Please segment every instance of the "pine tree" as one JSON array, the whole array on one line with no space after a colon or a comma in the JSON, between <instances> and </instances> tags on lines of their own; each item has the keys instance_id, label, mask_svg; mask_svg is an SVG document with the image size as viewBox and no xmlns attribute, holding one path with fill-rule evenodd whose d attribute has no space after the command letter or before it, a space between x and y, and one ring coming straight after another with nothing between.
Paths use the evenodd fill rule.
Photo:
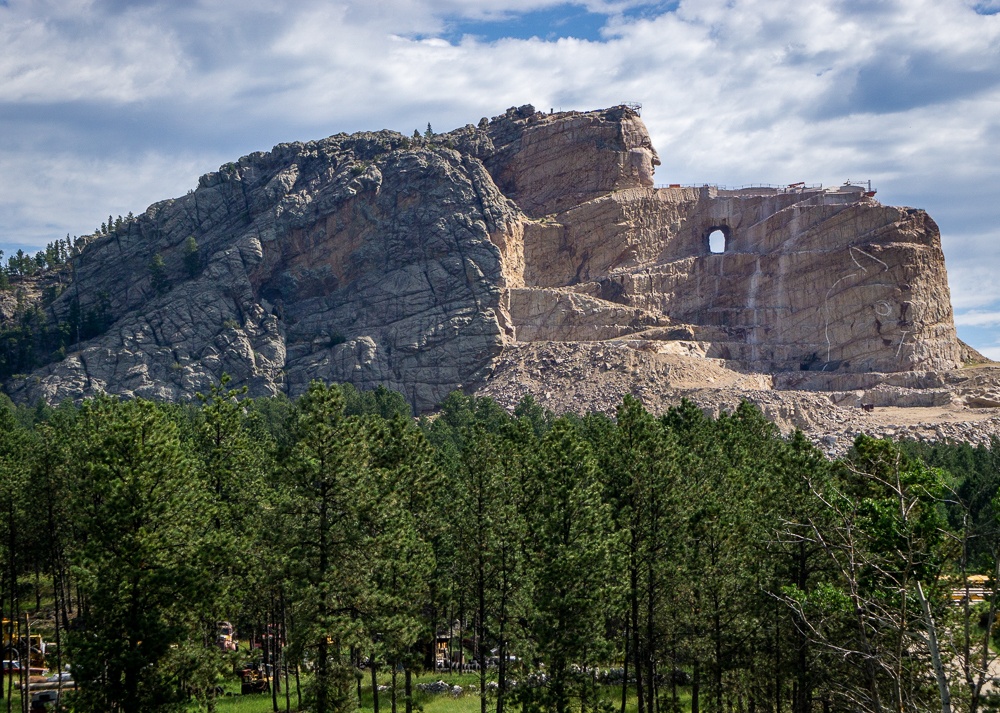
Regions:
<instances>
[{"instance_id":1,"label":"pine tree","mask_svg":"<svg viewBox=\"0 0 1000 713\"><path fill-rule=\"evenodd\" d=\"M219 385L213 385L207 394L197 394L201 407L192 418L192 431L185 445L193 457L200 482L206 491L209 525L203 536L215 575L205 587L212 595L204 598L205 608L199 612L196 623L201 635L191 639L180 653L187 657L189 684L198 698L213 708L218 679L226 662L217 655L216 626L218 621L227 619L235 612L253 610L249 600L260 591L271 592L277 584L274 575L279 570L280 562L275 562L273 541L263 535L266 526L267 496L264 474L269 465L266 438L252 438L247 431L242 398L248 388L229 389L230 376L224 374Z\"/></svg>"},{"instance_id":2,"label":"pine tree","mask_svg":"<svg viewBox=\"0 0 1000 713\"><path fill-rule=\"evenodd\" d=\"M201 259L198 245L194 236L190 236L186 239L184 247L183 260L188 276L192 278L196 276L201 266Z\"/></svg>"},{"instance_id":3,"label":"pine tree","mask_svg":"<svg viewBox=\"0 0 1000 713\"><path fill-rule=\"evenodd\" d=\"M169 280L167 276L165 262L161 254L155 253L149 264L149 268L151 281L151 285L157 294L164 294L169 290L170 286Z\"/></svg>"},{"instance_id":4,"label":"pine tree","mask_svg":"<svg viewBox=\"0 0 1000 713\"><path fill-rule=\"evenodd\" d=\"M34 452L32 434L18 423L9 402L0 404L0 583L0 619L7 619L23 627L22 613L28 604L22 600L26 576L29 572L31 494L29 490L29 473ZM28 652L23 646L4 640L4 659L20 660L22 672L18 677L3 675L0 679L8 688L7 695L11 686L27 683L27 662Z\"/></svg>"},{"instance_id":5,"label":"pine tree","mask_svg":"<svg viewBox=\"0 0 1000 713\"><path fill-rule=\"evenodd\" d=\"M288 534L287 550L300 645L314 664L314 676L310 694L316 713L329 713L353 710L357 704L350 691L353 678L351 663L341 652L362 642L362 630L355 612L369 584L369 523L376 506L377 492L371 481L370 456L366 435L360 421L343 416L344 400L340 388L314 381L296 405L295 441L288 458L288 470L282 509L285 516L282 529Z\"/></svg>"},{"instance_id":6,"label":"pine tree","mask_svg":"<svg viewBox=\"0 0 1000 713\"><path fill-rule=\"evenodd\" d=\"M206 495L182 450L176 422L167 417L164 408L141 400L122 402L104 396L85 403L75 424L72 456L75 469L73 517L84 537L73 557L83 602L82 625L73 631L69 641L73 656L73 672L79 687L75 697L76 710L133 713L173 709L181 693L168 661L173 647L185 640L192 615L201 609L206 586L214 574L205 568Z\"/></svg>"},{"instance_id":7,"label":"pine tree","mask_svg":"<svg viewBox=\"0 0 1000 713\"><path fill-rule=\"evenodd\" d=\"M515 443L503 435L504 428L488 432L481 422L460 434L460 469L453 478L452 532L456 542L457 565L456 574L467 598L473 605L478 642L477 659L480 675L480 690L486 690L488 672L487 657L490 650L496 648L498 664L497 712L503 713L506 694L506 680L515 619L522 593L524 532L520 503L519 483L524 479L524 460ZM480 700L483 713L487 710L487 699L484 695Z\"/></svg>"},{"instance_id":8,"label":"pine tree","mask_svg":"<svg viewBox=\"0 0 1000 713\"><path fill-rule=\"evenodd\" d=\"M656 662L671 659L669 618L659 614L677 603L666 600L678 590L674 567L664 565L680 558L678 538L679 509L675 501L680 491L677 477L676 446L671 434L647 412L636 399L627 396L619 407L616 426L603 445L604 466L609 497L618 518L618 530L622 535L617 563L624 571L613 580L624 583L624 615L629 639L622 648L630 653L625 666L629 676L635 676L638 712L653 711L656 705L656 681L661 675Z\"/></svg>"},{"instance_id":9,"label":"pine tree","mask_svg":"<svg viewBox=\"0 0 1000 713\"><path fill-rule=\"evenodd\" d=\"M538 657L545 662L549 681L541 702L548 710L563 713L569 709L572 697L582 694L576 687L572 667L594 665L604 657L606 644L603 635L607 601L606 584L612 544L609 512L601 500L601 489L593 456L574 425L568 419L559 419L543 440L531 476L536 484L533 494L536 500L528 527L528 566L531 579L533 611L529 625L531 638Z\"/></svg>"}]
</instances>

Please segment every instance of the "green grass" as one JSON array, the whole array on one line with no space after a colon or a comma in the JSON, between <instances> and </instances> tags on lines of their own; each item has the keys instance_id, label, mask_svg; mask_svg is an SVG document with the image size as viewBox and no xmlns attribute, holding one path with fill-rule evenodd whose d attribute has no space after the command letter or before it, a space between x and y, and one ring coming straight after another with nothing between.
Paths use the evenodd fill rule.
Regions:
<instances>
[{"instance_id":1,"label":"green grass","mask_svg":"<svg viewBox=\"0 0 1000 713\"><path fill-rule=\"evenodd\" d=\"M216 702L216 710L231 713L269 713L273 710L271 696L268 692L260 694L253 694L219 697ZM284 692L279 697L279 710L285 711ZM295 697L293 692L291 710L297 710ZM188 710L197 711L197 706Z\"/></svg>"},{"instance_id":2,"label":"green grass","mask_svg":"<svg viewBox=\"0 0 1000 713\"><path fill-rule=\"evenodd\" d=\"M621 686L603 686L600 691L601 699L610 703L616 713L621 710ZM690 687L678 687L678 704L681 711L691 711L691 698ZM636 693L633 687L629 692L626 699L625 713L638 713L638 702ZM670 702L669 698L670 694L669 688L660 691L661 696L665 696L663 710L666 710Z\"/></svg>"},{"instance_id":3,"label":"green grass","mask_svg":"<svg viewBox=\"0 0 1000 713\"><path fill-rule=\"evenodd\" d=\"M446 694L442 695L429 696L422 702L424 713L478 713L480 710L480 700L478 695L467 695L457 698L453 698L449 695ZM418 704L421 704L419 697L415 697Z\"/></svg>"},{"instance_id":4,"label":"green grass","mask_svg":"<svg viewBox=\"0 0 1000 713\"><path fill-rule=\"evenodd\" d=\"M19 691L13 689L10 701L12 701L11 708L14 711L20 711L21 699ZM0 711L6 712L8 702L6 680L4 679L4 684L3 697L0 701Z\"/></svg>"},{"instance_id":5,"label":"green grass","mask_svg":"<svg viewBox=\"0 0 1000 713\"><path fill-rule=\"evenodd\" d=\"M474 691L456 698L448 694L430 694L414 689L414 710L426 713L480 713L480 698ZM239 681L231 681L225 687L229 695L216 698L216 709L221 713L269 713L273 710L271 693L239 695ZM471 685L479 686L479 674L449 674L445 672L432 672L414 677L413 685L441 680L467 689ZM601 697L610 703L617 713L620 705L621 689L615 685L601 688ZM362 687L361 711L368 713L374 711L370 683ZM690 710L691 697L689 688L680 688L679 702L682 711ZM390 692L384 691L380 693L380 713L391 713ZM626 713L637 713L637 703L634 691L630 691L626 703ZM294 679L289 679L291 711L298 711ZM400 689L397 701L399 713L403 713L405 709L402 696L403 677L400 673L396 681ZM285 711L285 693L283 687L278 696L278 711ZM380 685L389 685L392 677L387 674L379 674ZM18 692L14 691L12 710L19 710L20 699ZM187 710L193 713L205 710L192 701ZM6 710L7 701L5 697L0 703L0 713ZM371 678L365 677L365 682L369 682Z\"/></svg>"},{"instance_id":6,"label":"green grass","mask_svg":"<svg viewBox=\"0 0 1000 713\"><path fill-rule=\"evenodd\" d=\"M414 709L429 713L478 713L480 706L478 694L467 694L455 699L447 694L429 694L414 689ZM229 694L216 699L217 710L226 713L269 713L273 711L271 693L239 695L239 682L232 682L224 686ZM432 673L414 677L413 684L443 680L452 685L460 685L464 688L470 685L478 685L478 674L463 674ZM361 711L374 711L370 680L367 675L363 678ZM380 713L389 713L391 709L391 700L389 691L381 691L379 695ZM297 698L294 679L289 678L291 711L297 711ZM403 677L401 673L396 679L400 690L397 697L398 712L405 711L402 695ZM285 693L283 687L277 696L279 711L285 711ZM391 685L391 674L379 674L379 685ZM187 708L192 713L202 710L195 701ZM303 676L302 686L308 682Z\"/></svg>"},{"instance_id":7,"label":"green grass","mask_svg":"<svg viewBox=\"0 0 1000 713\"><path fill-rule=\"evenodd\" d=\"M423 713L480 713L480 698L476 692L466 693L456 698L448 694L429 694L416 689L417 684L442 680L451 685L459 685L466 689L471 685L480 686L478 673L452 674L445 672L430 672L419 676L414 676L414 709ZM272 709L271 693L238 695L239 685L237 681L228 685L227 690L237 695L227 695L217 699L217 710L223 713L270 713ZM374 709L369 675L365 674L363 681L360 711L364 713L372 713ZM621 692L620 686L601 687L601 697L610 703L616 713L620 710ZM679 704L682 711L690 710L691 699L689 687L680 687L679 692ZM380 713L391 713L390 694L387 690L379 693ZM626 713L637 713L637 702L634 690L630 690L626 702ZM403 713L405 709L402 692L403 676L399 674L396 681L400 689L397 698L398 712ZM291 711L297 711L297 698L294 686L294 679L290 679L290 693ZM283 688L278 695L278 711L285 711L285 694ZM384 673L379 675L379 685L391 685L391 675ZM195 703L187 709L193 713L200 710ZM306 686L306 680L303 676L302 686ZM666 696L670 691L663 691Z\"/></svg>"},{"instance_id":8,"label":"green grass","mask_svg":"<svg viewBox=\"0 0 1000 713\"><path fill-rule=\"evenodd\" d=\"M471 685L479 686L479 677L477 673L451 674L444 672L429 672L425 674L413 677L413 696L415 709L422 710L426 713L477 713L480 709L479 697L474 693L467 693L457 698L447 694L433 694L422 692L416 688L418 684L434 682L442 680L452 686L458 685L466 689ZM361 711L374 711L370 684L362 689ZM383 691L379 693L380 713L388 713L391 709L391 695L389 691ZM404 678L400 673L397 677L397 705L399 712L404 710L403 692ZM379 675L379 685L391 685L391 674L387 673Z\"/></svg>"}]
</instances>

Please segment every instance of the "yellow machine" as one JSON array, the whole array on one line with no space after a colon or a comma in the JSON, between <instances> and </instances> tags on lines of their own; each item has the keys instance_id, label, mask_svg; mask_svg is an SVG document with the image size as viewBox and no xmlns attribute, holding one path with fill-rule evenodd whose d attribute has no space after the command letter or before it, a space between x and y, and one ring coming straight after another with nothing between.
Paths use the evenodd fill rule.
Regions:
<instances>
[{"instance_id":1,"label":"yellow machine","mask_svg":"<svg viewBox=\"0 0 1000 713\"><path fill-rule=\"evenodd\" d=\"M28 644L29 664L30 668L46 668L45 655L45 643L42 636L33 634L28 637Z\"/></svg>"},{"instance_id":2,"label":"yellow machine","mask_svg":"<svg viewBox=\"0 0 1000 713\"><path fill-rule=\"evenodd\" d=\"M234 630L232 624L227 621L221 621L217 623L217 644L222 651L227 652L237 651L238 647L238 643L234 635Z\"/></svg>"},{"instance_id":3,"label":"yellow machine","mask_svg":"<svg viewBox=\"0 0 1000 713\"><path fill-rule=\"evenodd\" d=\"M27 656L29 667L35 669L45 668L45 643L43 637L37 634L30 634L26 637L21 633L20 622L4 618L0 624L0 631L2 631L2 637L3 659L21 658Z\"/></svg>"},{"instance_id":4,"label":"yellow machine","mask_svg":"<svg viewBox=\"0 0 1000 713\"><path fill-rule=\"evenodd\" d=\"M270 685L271 673L270 666L262 664L261 662L255 662L247 665L240 671L241 681L241 694L262 693L270 690Z\"/></svg>"},{"instance_id":5,"label":"yellow machine","mask_svg":"<svg viewBox=\"0 0 1000 713\"><path fill-rule=\"evenodd\" d=\"M4 618L0 624L0 630L2 630L2 638L3 646L5 649L10 647L15 641L19 639L19 627L17 622Z\"/></svg>"}]
</instances>

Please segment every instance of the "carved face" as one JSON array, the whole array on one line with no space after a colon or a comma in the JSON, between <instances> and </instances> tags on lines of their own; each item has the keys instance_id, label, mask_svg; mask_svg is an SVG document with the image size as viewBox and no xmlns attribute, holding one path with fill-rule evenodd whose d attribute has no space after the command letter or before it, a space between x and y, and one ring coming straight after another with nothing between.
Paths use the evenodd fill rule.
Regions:
<instances>
[{"instance_id":1,"label":"carved face","mask_svg":"<svg viewBox=\"0 0 1000 713\"><path fill-rule=\"evenodd\" d=\"M638 118L634 119L623 126L625 142L628 147L627 160L627 170L631 175L639 180L640 185L650 187L654 185L653 175L655 166L662 165L659 157L652 145L649 135L643 123Z\"/></svg>"},{"instance_id":2,"label":"carved face","mask_svg":"<svg viewBox=\"0 0 1000 713\"><path fill-rule=\"evenodd\" d=\"M638 178L642 186L649 187L654 186L654 166L660 165L660 161L656 152L652 148L640 147L630 149L628 156L628 161L630 173Z\"/></svg>"}]
</instances>

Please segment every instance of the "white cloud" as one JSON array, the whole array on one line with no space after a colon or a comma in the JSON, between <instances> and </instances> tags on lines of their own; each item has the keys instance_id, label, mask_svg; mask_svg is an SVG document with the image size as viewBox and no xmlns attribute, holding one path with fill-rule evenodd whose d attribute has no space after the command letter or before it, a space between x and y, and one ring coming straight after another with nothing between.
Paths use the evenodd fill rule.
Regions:
<instances>
[{"instance_id":1,"label":"white cloud","mask_svg":"<svg viewBox=\"0 0 1000 713\"><path fill-rule=\"evenodd\" d=\"M179 195L196 186L197 176L222 164L218 157L150 153L111 160L99 160L72 154L58 154L41 157L0 151L0 165L5 169L0 175L0 237L5 238L0 246L7 255L19 248L38 248L69 233L74 235L90 233L111 215L140 214L155 200ZM10 186L8 173L22 177L17 187Z\"/></svg>"},{"instance_id":2,"label":"white cloud","mask_svg":"<svg viewBox=\"0 0 1000 713\"><path fill-rule=\"evenodd\" d=\"M22 0L13 0L9 7L0 9L0 100L7 102L63 102L83 99L116 102L137 101L167 92L185 69L174 31L155 23L155 14L142 7L111 19L93 11L92 4L87 2L27 3Z\"/></svg>"},{"instance_id":3,"label":"white cloud","mask_svg":"<svg viewBox=\"0 0 1000 713\"><path fill-rule=\"evenodd\" d=\"M981 327L995 327L1000 326L1000 311L971 311L957 314L955 320L956 326Z\"/></svg>"}]
</instances>

